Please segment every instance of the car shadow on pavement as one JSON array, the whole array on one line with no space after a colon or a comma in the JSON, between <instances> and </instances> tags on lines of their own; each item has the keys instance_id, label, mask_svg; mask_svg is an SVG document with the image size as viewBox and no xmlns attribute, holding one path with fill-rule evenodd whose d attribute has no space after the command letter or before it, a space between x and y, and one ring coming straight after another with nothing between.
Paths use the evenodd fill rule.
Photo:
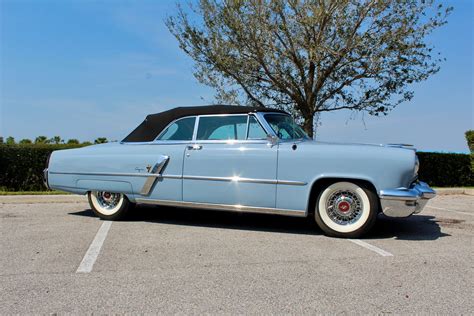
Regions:
<instances>
[{"instance_id":1,"label":"car shadow on pavement","mask_svg":"<svg viewBox=\"0 0 474 316\"><path fill-rule=\"evenodd\" d=\"M422 215L414 215L407 218L393 218L387 217L381 214L378 218L376 223L373 228L363 239L380 239L393 238L401 240L411 240L415 241L424 240L433 240L450 235L442 232L441 227L434 216Z\"/></svg>"},{"instance_id":2,"label":"car shadow on pavement","mask_svg":"<svg viewBox=\"0 0 474 316\"><path fill-rule=\"evenodd\" d=\"M315 223L307 218L272 215L231 212L225 212L209 210L196 210L183 208L167 207L158 207L145 205L141 205L130 212L122 222L151 222L163 224L187 226L193 226L230 229L259 231L294 234L323 235ZM95 217L93 211L89 209L84 211L69 213L70 215L87 216Z\"/></svg>"},{"instance_id":3,"label":"car shadow on pavement","mask_svg":"<svg viewBox=\"0 0 474 316\"><path fill-rule=\"evenodd\" d=\"M222 212L210 210L196 210L183 208L165 207L158 207L141 205L129 213L122 221L129 222L150 222L173 225L190 226L259 231L281 233L315 235L322 235L322 231L317 226L312 217L304 218L273 215L229 212ZM441 232L441 228L434 216L418 215L400 219L390 218L380 215L372 230L362 238L367 239L382 239L393 238L403 240L434 240L449 235ZM90 208L82 211L69 213L70 215L96 217Z\"/></svg>"}]
</instances>

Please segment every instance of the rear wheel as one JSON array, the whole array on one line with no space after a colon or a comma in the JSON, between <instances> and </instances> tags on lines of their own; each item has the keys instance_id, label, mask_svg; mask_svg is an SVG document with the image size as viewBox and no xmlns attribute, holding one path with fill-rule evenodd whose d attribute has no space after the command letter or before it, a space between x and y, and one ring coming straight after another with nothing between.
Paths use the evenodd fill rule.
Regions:
<instances>
[{"instance_id":1,"label":"rear wheel","mask_svg":"<svg viewBox=\"0 0 474 316\"><path fill-rule=\"evenodd\" d=\"M107 220L118 220L124 217L127 212L133 205L127 198L124 194L100 191L92 191L88 193L89 203L93 211L96 215L102 219Z\"/></svg>"},{"instance_id":2,"label":"rear wheel","mask_svg":"<svg viewBox=\"0 0 474 316\"><path fill-rule=\"evenodd\" d=\"M378 206L376 194L366 186L350 182L337 182L327 186L319 195L316 205L315 215L315 219L318 225L327 235L335 237L352 238L356 238L369 231L374 224L376 219Z\"/></svg>"}]
</instances>

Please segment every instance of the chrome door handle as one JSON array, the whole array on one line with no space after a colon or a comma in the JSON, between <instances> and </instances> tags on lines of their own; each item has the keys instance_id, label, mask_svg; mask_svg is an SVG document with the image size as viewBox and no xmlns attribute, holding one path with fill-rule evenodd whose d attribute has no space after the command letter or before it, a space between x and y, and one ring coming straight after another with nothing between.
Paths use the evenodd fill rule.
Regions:
<instances>
[{"instance_id":1,"label":"chrome door handle","mask_svg":"<svg viewBox=\"0 0 474 316\"><path fill-rule=\"evenodd\" d=\"M195 144L193 145L188 145L187 148L189 150L200 150L202 149L202 145Z\"/></svg>"}]
</instances>

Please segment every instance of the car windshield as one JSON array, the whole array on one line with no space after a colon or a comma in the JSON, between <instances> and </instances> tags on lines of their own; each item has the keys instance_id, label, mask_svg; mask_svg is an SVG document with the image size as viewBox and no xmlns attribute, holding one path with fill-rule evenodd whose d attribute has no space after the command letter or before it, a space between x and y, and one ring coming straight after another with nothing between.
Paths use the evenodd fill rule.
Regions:
<instances>
[{"instance_id":1,"label":"car windshield","mask_svg":"<svg viewBox=\"0 0 474 316\"><path fill-rule=\"evenodd\" d=\"M265 114L264 116L266 120L271 127L279 138L283 140L297 139L308 138L308 137L302 128L295 123L291 116L282 114Z\"/></svg>"}]
</instances>

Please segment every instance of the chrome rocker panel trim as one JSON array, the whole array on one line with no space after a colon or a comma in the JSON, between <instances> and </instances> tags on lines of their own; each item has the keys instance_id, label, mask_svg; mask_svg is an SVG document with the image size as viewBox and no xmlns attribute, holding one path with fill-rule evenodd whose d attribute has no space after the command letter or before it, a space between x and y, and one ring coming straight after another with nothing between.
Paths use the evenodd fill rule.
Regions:
<instances>
[{"instance_id":1,"label":"chrome rocker panel trim","mask_svg":"<svg viewBox=\"0 0 474 316\"><path fill-rule=\"evenodd\" d=\"M419 182L411 185L411 188L401 188L390 190L382 190L380 193L380 199L382 211L386 216L393 217L407 217L413 214L420 213L424 208L429 200L436 196L436 192L423 182Z\"/></svg>"},{"instance_id":2,"label":"chrome rocker panel trim","mask_svg":"<svg viewBox=\"0 0 474 316\"><path fill-rule=\"evenodd\" d=\"M297 210L281 209L261 207L257 207L240 205L216 204L209 203L189 202L179 201L163 200L149 199L135 198L137 203L165 206L182 207L186 208L201 209L224 211L240 212L247 213L270 214L299 217L306 217L307 214L306 211Z\"/></svg>"}]
</instances>

